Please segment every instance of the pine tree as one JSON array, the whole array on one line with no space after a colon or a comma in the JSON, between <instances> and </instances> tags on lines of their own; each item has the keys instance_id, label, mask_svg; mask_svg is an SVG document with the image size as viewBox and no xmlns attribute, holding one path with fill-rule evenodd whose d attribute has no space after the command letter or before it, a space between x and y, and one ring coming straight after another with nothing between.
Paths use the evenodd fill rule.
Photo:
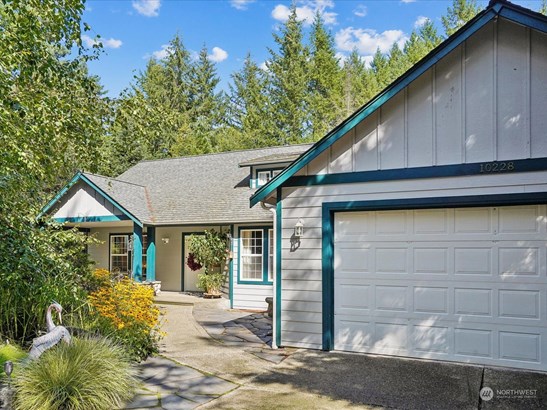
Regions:
<instances>
[{"instance_id":1,"label":"pine tree","mask_svg":"<svg viewBox=\"0 0 547 410\"><path fill-rule=\"evenodd\" d=\"M386 87L389 83L390 76L389 71L388 62L388 58L378 49L374 55L370 65L372 70L374 74L379 88L382 89Z\"/></svg>"},{"instance_id":2,"label":"pine tree","mask_svg":"<svg viewBox=\"0 0 547 410\"><path fill-rule=\"evenodd\" d=\"M276 141L271 138L271 127L269 123L270 113L269 114L270 105L268 91L268 83L266 75L262 69L253 61L249 53L244 62L243 68L238 72L232 74L233 84L230 84L230 94L229 117L232 128L235 128L240 134L240 141L236 146L241 144L240 148L254 148L275 145ZM232 133L231 138L235 138Z\"/></svg>"},{"instance_id":3,"label":"pine tree","mask_svg":"<svg viewBox=\"0 0 547 410\"><path fill-rule=\"evenodd\" d=\"M368 69L355 48L345 61L343 68L344 100L344 116L348 116L354 112L373 97L377 93L379 88L374 74L371 69Z\"/></svg>"},{"instance_id":4,"label":"pine tree","mask_svg":"<svg viewBox=\"0 0 547 410\"><path fill-rule=\"evenodd\" d=\"M293 3L288 20L282 28L280 35L274 33L274 40L280 50L269 49L271 57L266 63L270 76L272 104L272 113L275 113L276 124L275 129L277 142L281 145L307 141L310 133L309 126L310 120L306 103L308 99L307 91L309 67L308 62L309 51L303 44L302 22L297 21L296 8Z\"/></svg>"},{"instance_id":5,"label":"pine tree","mask_svg":"<svg viewBox=\"0 0 547 410\"><path fill-rule=\"evenodd\" d=\"M547 15L547 0L542 0L541 7L540 5L539 13L544 14L542 15Z\"/></svg>"},{"instance_id":6,"label":"pine tree","mask_svg":"<svg viewBox=\"0 0 547 410\"><path fill-rule=\"evenodd\" d=\"M168 48L168 53L163 63L164 73L164 88L167 92L168 102L169 107L180 112L187 112L190 108L191 78L192 66L190 54L184 45L180 36L177 33L174 38L170 41Z\"/></svg>"},{"instance_id":7,"label":"pine tree","mask_svg":"<svg viewBox=\"0 0 547 410\"><path fill-rule=\"evenodd\" d=\"M480 7L477 4L476 0L453 0L452 7L447 8L447 14L441 18L447 36L451 35L473 18L480 11Z\"/></svg>"},{"instance_id":8,"label":"pine tree","mask_svg":"<svg viewBox=\"0 0 547 410\"><path fill-rule=\"evenodd\" d=\"M216 151L218 128L221 124L223 116L224 101L224 97L222 93L217 93L216 88L220 80L217 74L215 65L210 60L208 56L208 50L205 45L201 50L197 60L192 68L191 74L190 109L189 113L190 125L193 133L192 137L196 139L199 153L207 153ZM184 153L193 153L191 152L181 152Z\"/></svg>"},{"instance_id":9,"label":"pine tree","mask_svg":"<svg viewBox=\"0 0 547 410\"><path fill-rule=\"evenodd\" d=\"M342 71L339 65L339 60L336 56L333 37L325 28L320 14L317 13L312 27L311 36L311 52L309 78L309 105L311 125L312 140L317 140L321 138L342 119L341 113L343 93Z\"/></svg>"},{"instance_id":10,"label":"pine tree","mask_svg":"<svg viewBox=\"0 0 547 410\"><path fill-rule=\"evenodd\" d=\"M386 76L388 84L390 84L403 74L410 66L408 58L400 48L397 43L394 43L390 51L386 69L388 74Z\"/></svg>"},{"instance_id":11,"label":"pine tree","mask_svg":"<svg viewBox=\"0 0 547 410\"><path fill-rule=\"evenodd\" d=\"M438 33L432 22L428 19L426 23L417 30L413 31L409 39L405 44L404 48L404 52L411 66L415 64L442 42L442 38Z\"/></svg>"}]
</instances>

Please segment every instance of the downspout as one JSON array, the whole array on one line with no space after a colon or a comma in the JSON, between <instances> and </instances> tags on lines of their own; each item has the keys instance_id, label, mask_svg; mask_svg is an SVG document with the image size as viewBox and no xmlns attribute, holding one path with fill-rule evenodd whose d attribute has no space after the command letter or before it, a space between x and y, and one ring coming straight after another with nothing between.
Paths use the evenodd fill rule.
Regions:
<instances>
[{"instance_id":1,"label":"downspout","mask_svg":"<svg viewBox=\"0 0 547 410\"><path fill-rule=\"evenodd\" d=\"M277 292L276 290L278 285L277 282L277 259L274 255L273 261L273 298L272 321L272 349L277 349L276 339L277 319L276 311L277 303L281 303L277 299ZM277 220L276 207L261 201L261 206L263 209L271 211L273 215L273 231L274 253L276 256L277 248L276 250L277 240Z\"/></svg>"}]
</instances>

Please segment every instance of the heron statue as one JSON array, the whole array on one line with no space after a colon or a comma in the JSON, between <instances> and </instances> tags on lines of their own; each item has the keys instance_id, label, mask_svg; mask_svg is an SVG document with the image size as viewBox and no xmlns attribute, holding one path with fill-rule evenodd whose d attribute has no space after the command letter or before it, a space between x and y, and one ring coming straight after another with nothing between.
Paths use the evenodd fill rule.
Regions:
<instances>
[{"instance_id":1,"label":"heron statue","mask_svg":"<svg viewBox=\"0 0 547 410\"><path fill-rule=\"evenodd\" d=\"M47 333L44 335L34 339L32 345L29 355L29 359L36 359L42 355L45 351L54 346L62 340L67 343L71 343L71 337L69 331L64 327L60 325L55 325L52 318L52 311L54 310L57 312L60 324L62 324L62 320L61 316L62 310L62 306L56 302L54 302L48 307L46 315Z\"/></svg>"}]
</instances>

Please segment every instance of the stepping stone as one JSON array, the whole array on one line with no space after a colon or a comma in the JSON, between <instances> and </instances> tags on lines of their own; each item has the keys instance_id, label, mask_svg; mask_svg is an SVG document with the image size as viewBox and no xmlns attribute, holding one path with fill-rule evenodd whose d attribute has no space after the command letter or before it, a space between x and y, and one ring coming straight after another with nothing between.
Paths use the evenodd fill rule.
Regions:
<instances>
[{"instance_id":1,"label":"stepping stone","mask_svg":"<svg viewBox=\"0 0 547 410\"><path fill-rule=\"evenodd\" d=\"M129 405L126 406L125 409L131 409L150 408L159 406L159 401L158 396L154 394L155 395L139 395L134 398Z\"/></svg>"},{"instance_id":2,"label":"stepping stone","mask_svg":"<svg viewBox=\"0 0 547 410\"><path fill-rule=\"evenodd\" d=\"M167 410L175 410L194 409L201 404L186 399L182 397L175 394L169 394L161 398L161 408Z\"/></svg>"}]
</instances>

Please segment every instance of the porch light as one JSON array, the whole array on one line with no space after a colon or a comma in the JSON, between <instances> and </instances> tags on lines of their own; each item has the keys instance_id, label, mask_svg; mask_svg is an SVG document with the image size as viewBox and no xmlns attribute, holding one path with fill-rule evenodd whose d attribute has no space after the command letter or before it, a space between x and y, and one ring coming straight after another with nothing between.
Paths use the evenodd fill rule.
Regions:
<instances>
[{"instance_id":1,"label":"porch light","mask_svg":"<svg viewBox=\"0 0 547 410\"><path fill-rule=\"evenodd\" d=\"M169 244L170 238L168 237L162 237L161 239L164 244Z\"/></svg>"},{"instance_id":2,"label":"porch light","mask_svg":"<svg viewBox=\"0 0 547 410\"><path fill-rule=\"evenodd\" d=\"M294 234L296 238L300 238L303 236L304 230L304 225L301 219L299 219L294 228Z\"/></svg>"}]
</instances>

